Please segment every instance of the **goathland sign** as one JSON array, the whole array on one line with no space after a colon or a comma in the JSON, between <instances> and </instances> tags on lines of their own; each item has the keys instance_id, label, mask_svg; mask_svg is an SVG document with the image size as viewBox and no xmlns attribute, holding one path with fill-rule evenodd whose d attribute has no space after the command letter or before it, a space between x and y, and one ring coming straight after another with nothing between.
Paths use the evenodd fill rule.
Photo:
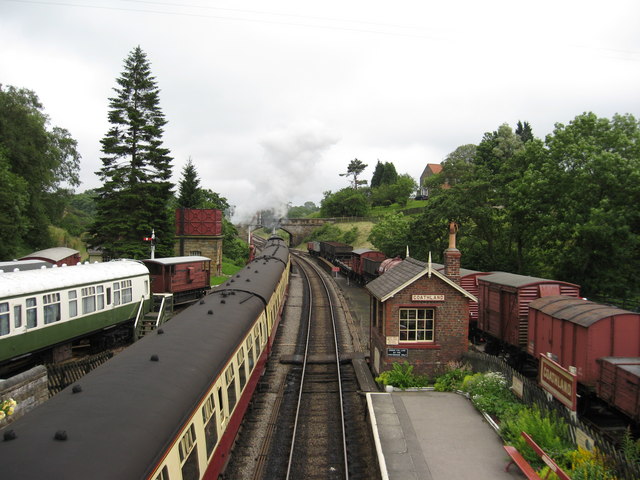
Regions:
<instances>
[{"instance_id":1,"label":"goathland sign","mask_svg":"<svg viewBox=\"0 0 640 480\"><path fill-rule=\"evenodd\" d=\"M577 405L577 376L565 369L560 365L547 357L543 353L540 358L540 362L539 381L540 385L564 405L573 411L576 411Z\"/></svg>"}]
</instances>

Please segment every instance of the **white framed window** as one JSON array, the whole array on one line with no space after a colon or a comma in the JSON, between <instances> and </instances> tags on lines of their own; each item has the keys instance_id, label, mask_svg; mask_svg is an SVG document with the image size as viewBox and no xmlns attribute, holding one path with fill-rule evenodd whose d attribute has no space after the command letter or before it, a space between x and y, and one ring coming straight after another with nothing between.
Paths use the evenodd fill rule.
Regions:
<instances>
[{"instance_id":1,"label":"white framed window","mask_svg":"<svg viewBox=\"0 0 640 480\"><path fill-rule=\"evenodd\" d=\"M240 383L239 387L241 392L244 387L247 380L245 365L244 347L241 345L237 354L236 358L238 366L238 375Z\"/></svg>"},{"instance_id":2,"label":"white framed window","mask_svg":"<svg viewBox=\"0 0 640 480\"><path fill-rule=\"evenodd\" d=\"M43 295L44 324L50 324L60 320L61 319L60 300L60 293L54 293L52 294Z\"/></svg>"},{"instance_id":3,"label":"white framed window","mask_svg":"<svg viewBox=\"0 0 640 480\"><path fill-rule=\"evenodd\" d=\"M120 286L120 282L114 282L113 285L113 302L114 306L116 306L120 305L121 301Z\"/></svg>"},{"instance_id":4,"label":"white framed window","mask_svg":"<svg viewBox=\"0 0 640 480\"><path fill-rule=\"evenodd\" d=\"M10 333L10 323L9 306L9 302L0 303L0 336L7 335Z\"/></svg>"},{"instance_id":5,"label":"white framed window","mask_svg":"<svg viewBox=\"0 0 640 480\"><path fill-rule=\"evenodd\" d=\"M95 285L90 287L85 287L81 289L82 303L82 314L93 313L96 309L96 289Z\"/></svg>"},{"instance_id":6,"label":"white framed window","mask_svg":"<svg viewBox=\"0 0 640 480\"><path fill-rule=\"evenodd\" d=\"M69 310L69 318L74 317L78 315L77 296L77 292L76 290L72 290L68 292Z\"/></svg>"},{"instance_id":7,"label":"white framed window","mask_svg":"<svg viewBox=\"0 0 640 480\"><path fill-rule=\"evenodd\" d=\"M400 308L399 313L399 340L402 342L434 342L434 336L435 308Z\"/></svg>"},{"instance_id":8,"label":"white framed window","mask_svg":"<svg viewBox=\"0 0 640 480\"><path fill-rule=\"evenodd\" d=\"M97 310L103 310L105 307L105 305L104 286L100 285L99 284L96 288L96 302Z\"/></svg>"},{"instance_id":9,"label":"white framed window","mask_svg":"<svg viewBox=\"0 0 640 480\"><path fill-rule=\"evenodd\" d=\"M37 326L37 301L35 297L31 297L26 299L26 312L27 328L33 328Z\"/></svg>"},{"instance_id":10,"label":"white framed window","mask_svg":"<svg viewBox=\"0 0 640 480\"><path fill-rule=\"evenodd\" d=\"M132 293L132 280L124 280L120 282L121 284L121 300L122 304L129 303L131 302L133 298Z\"/></svg>"},{"instance_id":11,"label":"white framed window","mask_svg":"<svg viewBox=\"0 0 640 480\"><path fill-rule=\"evenodd\" d=\"M14 328L20 328L22 325L22 306L20 305L15 305L13 311L14 309Z\"/></svg>"}]
</instances>

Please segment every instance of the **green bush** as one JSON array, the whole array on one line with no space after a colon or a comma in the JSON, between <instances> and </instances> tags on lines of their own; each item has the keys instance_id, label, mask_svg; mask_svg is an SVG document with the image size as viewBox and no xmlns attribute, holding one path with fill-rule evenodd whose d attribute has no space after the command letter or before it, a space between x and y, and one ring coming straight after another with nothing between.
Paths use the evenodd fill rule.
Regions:
<instances>
[{"instance_id":1,"label":"green bush","mask_svg":"<svg viewBox=\"0 0 640 480\"><path fill-rule=\"evenodd\" d=\"M413 387L422 387L428 385L428 380L426 377L413 374L413 366L406 361L402 364L398 362L394 363L392 369L381 373L375 380L384 385L391 385L403 389Z\"/></svg>"},{"instance_id":2,"label":"green bush","mask_svg":"<svg viewBox=\"0 0 640 480\"><path fill-rule=\"evenodd\" d=\"M458 362L450 362L447 366L447 371L443 374L436 378L436 381L433 388L437 391L450 391L459 390L462 388L462 384L465 378L472 373L472 372L469 366Z\"/></svg>"},{"instance_id":3,"label":"green bush","mask_svg":"<svg viewBox=\"0 0 640 480\"><path fill-rule=\"evenodd\" d=\"M500 427L500 433L507 444L513 445L534 468L539 468L543 466L542 460L521 436L521 432L525 432L552 458L558 463L558 459L563 459L567 453L575 448L571 443L568 426L564 421L556 415L546 411L542 412L536 407L524 408L515 416L502 422Z\"/></svg>"},{"instance_id":4,"label":"green bush","mask_svg":"<svg viewBox=\"0 0 640 480\"><path fill-rule=\"evenodd\" d=\"M462 384L462 390L468 393L473 404L480 410L488 414L497 416L500 420L505 420L517 414L524 407L509 389L507 382L503 374L496 372L489 372L484 374L479 373L465 377Z\"/></svg>"}]
</instances>

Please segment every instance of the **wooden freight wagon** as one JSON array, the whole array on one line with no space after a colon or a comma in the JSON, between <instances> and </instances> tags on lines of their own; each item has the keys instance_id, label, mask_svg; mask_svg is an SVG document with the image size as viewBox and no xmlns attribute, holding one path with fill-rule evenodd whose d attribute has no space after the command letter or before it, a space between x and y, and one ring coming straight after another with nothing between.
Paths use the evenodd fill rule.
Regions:
<instances>
[{"instance_id":1,"label":"wooden freight wagon","mask_svg":"<svg viewBox=\"0 0 640 480\"><path fill-rule=\"evenodd\" d=\"M571 366L576 368L577 377L579 384L594 389L600 374L597 359L604 357L640 357L640 314L574 297L558 296L549 296L532 301L529 306L528 343L528 353L536 357L551 353L554 360L567 370Z\"/></svg>"},{"instance_id":2,"label":"wooden freight wagon","mask_svg":"<svg viewBox=\"0 0 640 480\"><path fill-rule=\"evenodd\" d=\"M640 421L640 358L636 357L631 358L627 357L605 357L598 360L600 371L596 392L599 398L613 406L636 421Z\"/></svg>"},{"instance_id":3,"label":"wooden freight wagon","mask_svg":"<svg viewBox=\"0 0 640 480\"><path fill-rule=\"evenodd\" d=\"M183 256L142 260L149 270L151 278L151 293L172 293L174 297L174 304L186 303L198 299L210 289L211 259L201 256Z\"/></svg>"},{"instance_id":4,"label":"wooden freight wagon","mask_svg":"<svg viewBox=\"0 0 640 480\"><path fill-rule=\"evenodd\" d=\"M354 249L352 252L351 268L353 276L363 283L367 282L367 274L365 270L365 261L368 260L375 262L379 265L386 257L382 252L369 249Z\"/></svg>"},{"instance_id":5,"label":"wooden freight wagon","mask_svg":"<svg viewBox=\"0 0 640 480\"><path fill-rule=\"evenodd\" d=\"M480 277L491 274L490 272L482 272L460 268L460 286L477 298L479 295L479 291L478 282ZM478 302L470 301L469 304L469 311L470 327L476 328L478 319L478 308L479 310ZM440 271L444 271L444 266L443 266Z\"/></svg>"},{"instance_id":6,"label":"wooden freight wagon","mask_svg":"<svg viewBox=\"0 0 640 480\"><path fill-rule=\"evenodd\" d=\"M518 348L525 348L528 340L528 317L529 303L538 298L554 295L579 296L579 286L570 283L502 272L498 272L478 277L478 298L480 306L478 313L478 328L499 341Z\"/></svg>"},{"instance_id":7,"label":"wooden freight wagon","mask_svg":"<svg viewBox=\"0 0 640 480\"><path fill-rule=\"evenodd\" d=\"M350 258L353 247L347 244L339 242L320 242L320 248L321 256L331 262L341 261L344 259L348 259Z\"/></svg>"}]
</instances>

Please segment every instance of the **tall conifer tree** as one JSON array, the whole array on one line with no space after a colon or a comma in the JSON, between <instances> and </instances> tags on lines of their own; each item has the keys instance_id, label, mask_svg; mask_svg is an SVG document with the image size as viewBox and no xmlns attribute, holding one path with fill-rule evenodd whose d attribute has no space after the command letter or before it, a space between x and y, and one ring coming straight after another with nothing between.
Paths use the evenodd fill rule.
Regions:
<instances>
[{"instance_id":1,"label":"tall conifer tree","mask_svg":"<svg viewBox=\"0 0 640 480\"><path fill-rule=\"evenodd\" d=\"M138 45L124 61L124 71L116 81L115 96L109 99L110 109L108 115L110 127L102 141L103 166L98 173L103 183L98 191L96 219L91 231L93 235L92 245L101 246L106 256L114 258L127 257L140 258L149 257L149 247L142 239L149 236L153 228L158 239L156 251L159 256L171 255L173 250L173 216L169 209L172 185L170 181L172 170L170 151L162 145L163 126L167 123L159 105L159 91L146 55Z\"/></svg>"},{"instance_id":2,"label":"tall conifer tree","mask_svg":"<svg viewBox=\"0 0 640 480\"><path fill-rule=\"evenodd\" d=\"M183 169L183 176L179 183L178 199L177 202L179 208L190 208L192 209L201 208L204 201L204 196L200 187L199 188L200 182L197 172L191 158L189 158L187 163Z\"/></svg>"}]
</instances>

